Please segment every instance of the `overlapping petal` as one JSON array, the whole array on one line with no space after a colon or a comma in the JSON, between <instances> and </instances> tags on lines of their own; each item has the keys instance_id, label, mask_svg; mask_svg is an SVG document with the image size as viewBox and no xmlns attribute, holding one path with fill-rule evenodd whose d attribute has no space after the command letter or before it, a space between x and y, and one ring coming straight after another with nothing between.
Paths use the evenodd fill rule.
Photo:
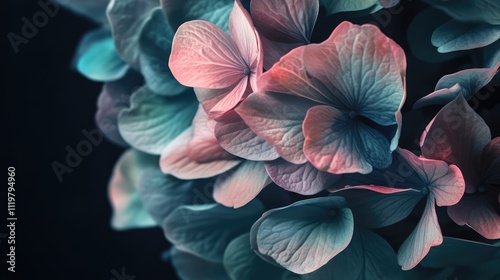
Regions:
<instances>
[{"instance_id":1,"label":"overlapping petal","mask_svg":"<svg viewBox=\"0 0 500 280\"><path fill-rule=\"evenodd\" d=\"M442 53L452 52L453 51L466 50L478 48L486 46L496 41L500 38L500 25L492 25L484 23L471 23L455 20L451 20L438 28L434 32L431 39L434 46L438 47L438 51Z\"/></svg>"}]
</instances>

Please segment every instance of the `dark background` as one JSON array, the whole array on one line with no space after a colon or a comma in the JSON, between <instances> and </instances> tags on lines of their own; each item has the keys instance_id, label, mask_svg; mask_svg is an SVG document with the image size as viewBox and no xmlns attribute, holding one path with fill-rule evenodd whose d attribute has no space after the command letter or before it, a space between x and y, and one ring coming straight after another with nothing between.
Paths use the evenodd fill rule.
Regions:
<instances>
[{"instance_id":1,"label":"dark background","mask_svg":"<svg viewBox=\"0 0 500 280\"><path fill-rule=\"evenodd\" d=\"M97 99L102 85L88 80L70 68L70 63L78 42L85 32L97 27L94 23L62 9L48 21L28 43L19 45L19 51L16 55L5 34L9 32L21 34L22 17L32 18L33 14L41 10L36 1L5 0L1 2L2 24L2 57L0 61L2 80L2 127L0 133L6 155L2 155L5 182L7 178L7 166L14 166L16 170L16 253L16 273L7 272L7 239L0 239L0 275L0 279L64 279L111 280L113 268L120 274L124 266L128 275L136 276L136 280L177 279L169 263L160 261L161 253L169 246L160 229L134 230L119 232L110 229L111 210L107 196L107 184L114 165L123 150L105 140L93 149L72 172L63 174L63 183L59 182L51 166L52 161L65 162L66 146L76 148L77 143L87 138L80 131L95 129L94 117ZM7 189L6 184L0 191L1 219L0 233L6 233Z\"/></svg>"},{"instance_id":2,"label":"dark background","mask_svg":"<svg viewBox=\"0 0 500 280\"><path fill-rule=\"evenodd\" d=\"M112 280L112 269L121 272L122 267L137 280L177 279L169 263L161 260L161 253L169 247L160 229L135 230L120 232L113 231L110 226L111 209L107 197L107 184L114 165L123 150L107 141L93 147L92 154L83 158L82 163L71 172L63 175L64 182L59 182L50 164L55 161L65 163L67 145L73 148L85 138L81 131L95 129L94 117L97 99L102 84L90 81L70 68L70 64L79 40L84 33L98 26L89 21L62 9L25 44L21 44L16 55L6 36L10 32L21 34L23 16L32 19L33 14L41 10L36 0L1 0L2 57L0 61L2 82L2 125L0 135L2 141L5 179L8 165L16 168L16 260L16 274L9 273L7 279L62 279L66 280L97 279ZM408 111L415 100L432 91L436 82L441 76L461 70L468 58L461 58L442 64L429 64L416 59L408 50L406 31L413 16L425 7L421 1L403 1L406 10L399 14L392 14L390 25L381 29L405 49L408 63L408 96L404 111ZM410 149L415 148L414 140L439 108L428 108L405 116L400 146ZM344 19L340 16L325 18L322 10L313 37L313 41L322 41L329 35L334 26ZM1 239L0 276L7 270L6 258L7 244L6 239ZM482 103L480 109L490 109L499 102L500 95L493 93L493 97ZM0 233L7 232L4 222L6 209L1 209L1 220ZM6 205L7 190L5 185L0 193L1 205ZM370 16L353 20L358 23L373 22L374 18ZM494 136L500 136L498 122L496 127L491 126ZM421 127L415 127L410 121L414 118Z\"/></svg>"}]
</instances>

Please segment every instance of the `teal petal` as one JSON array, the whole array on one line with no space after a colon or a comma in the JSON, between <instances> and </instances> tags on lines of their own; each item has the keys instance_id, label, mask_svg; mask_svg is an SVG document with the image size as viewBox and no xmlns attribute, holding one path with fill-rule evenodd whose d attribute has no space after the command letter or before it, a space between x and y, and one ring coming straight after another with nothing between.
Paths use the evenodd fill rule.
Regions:
<instances>
[{"instance_id":1,"label":"teal petal","mask_svg":"<svg viewBox=\"0 0 500 280\"><path fill-rule=\"evenodd\" d=\"M116 48L117 51L123 60L136 70L140 70L140 63L138 37L139 37L142 26L152 10L159 5L158 0L143 0L139 1L133 0L111 0L107 8L107 16L113 33L113 37Z\"/></svg>"},{"instance_id":2,"label":"teal petal","mask_svg":"<svg viewBox=\"0 0 500 280\"><path fill-rule=\"evenodd\" d=\"M80 43L79 49L77 52L76 63L76 67L78 71L89 79L96 81L109 81L116 80L124 76L129 66L120 58L115 49L112 37L108 29L100 29L92 31L85 35L85 36Z\"/></svg>"},{"instance_id":3,"label":"teal petal","mask_svg":"<svg viewBox=\"0 0 500 280\"><path fill-rule=\"evenodd\" d=\"M133 147L147 153L159 155L168 144L190 126L197 109L197 102L194 94L190 91L184 92L181 96L171 97L165 97L154 94L148 87L143 87L134 92L130 99L131 107L122 111L118 118L118 123L120 132L124 139Z\"/></svg>"},{"instance_id":4,"label":"teal petal","mask_svg":"<svg viewBox=\"0 0 500 280\"><path fill-rule=\"evenodd\" d=\"M198 280L202 279L211 280L230 280L230 279L223 267L222 263L216 262L211 262L186 252L184 252L175 248L171 248L170 255L172 260L172 264L177 274L181 280Z\"/></svg>"},{"instance_id":5,"label":"teal petal","mask_svg":"<svg viewBox=\"0 0 500 280\"><path fill-rule=\"evenodd\" d=\"M341 197L330 196L299 201L289 206L268 211L252 226L251 235L252 248L265 259L272 263L276 263L293 272L299 274L311 273L324 265L334 257L345 249L351 240L354 228L352 212L347 207L346 201Z\"/></svg>"},{"instance_id":6,"label":"teal petal","mask_svg":"<svg viewBox=\"0 0 500 280\"><path fill-rule=\"evenodd\" d=\"M77 14L84 16L91 19L96 22L102 24L107 24L106 12L106 8L110 0L94 0L90 1L74 0L57 0L56 2L64 7L69 9ZM47 12L50 16L54 16L57 14L58 8L54 7L57 4L53 4L52 8L50 2L46 1L45 6L52 11L51 13Z\"/></svg>"},{"instance_id":7,"label":"teal petal","mask_svg":"<svg viewBox=\"0 0 500 280\"><path fill-rule=\"evenodd\" d=\"M482 264L495 257L495 254L500 253L500 245L494 245L467 240L450 237L444 237L443 243L439 246L431 248L427 256L422 260L420 264L425 267L430 267L434 268L450 266L473 266Z\"/></svg>"},{"instance_id":8,"label":"teal petal","mask_svg":"<svg viewBox=\"0 0 500 280\"><path fill-rule=\"evenodd\" d=\"M445 53L462 50L468 50L486 46L496 41L500 38L500 26L491 25L483 23L469 23L456 20L451 20L438 28L434 32L431 39L434 46L438 47L438 51L441 53Z\"/></svg>"},{"instance_id":9,"label":"teal petal","mask_svg":"<svg viewBox=\"0 0 500 280\"><path fill-rule=\"evenodd\" d=\"M159 165L154 168L150 168L144 171L138 183L138 190L144 207L157 224L162 224L165 218L170 214L178 207L182 205L193 204L195 201L195 196L194 181L188 181L180 180L172 176L164 174L159 168Z\"/></svg>"},{"instance_id":10,"label":"teal petal","mask_svg":"<svg viewBox=\"0 0 500 280\"><path fill-rule=\"evenodd\" d=\"M476 0L472 1L468 0L455 0L451 1L445 0L427 0L427 2L437 8L441 9L452 17L459 20L472 22L475 21L480 21L494 25L500 25L500 3L496 0Z\"/></svg>"},{"instance_id":11,"label":"teal petal","mask_svg":"<svg viewBox=\"0 0 500 280\"><path fill-rule=\"evenodd\" d=\"M316 271L310 274L303 275L302 279L307 280L328 280L332 279L353 280L396 280L403 279L402 272L397 263L396 254L386 240L371 231L362 229L358 229L354 232L352 240L347 248L323 267Z\"/></svg>"},{"instance_id":12,"label":"teal petal","mask_svg":"<svg viewBox=\"0 0 500 280\"><path fill-rule=\"evenodd\" d=\"M161 4L173 28L176 29L183 23L192 20L203 20L211 22L215 24L225 31L228 31L228 23L229 15L233 7L234 1L232 0L206 0L202 1L196 0L161 0Z\"/></svg>"},{"instance_id":13,"label":"teal petal","mask_svg":"<svg viewBox=\"0 0 500 280\"><path fill-rule=\"evenodd\" d=\"M173 76L168 66L168 58L170 55L174 32L168 22L162 9L157 7L146 20L140 32L139 40L140 62L141 71L149 88L154 92L161 95L171 96L179 94L186 90Z\"/></svg>"},{"instance_id":14,"label":"teal petal","mask_svg":"<svg viewBox=\"0 0 500 280\"><path fill-rule=\"evenodd\" d=\"M235 238L248 231L255 220L261 215L264 210L261 201L254 200L243 207L237 209L227 208L221 205L215 204L184 206L178 207L163 223L164 232L168 240L175 245L178 249L188 252L206 260L216 262L222 262L225 249L230 242Z\"/></svg>"},{"instance_id":15,"label":"teal petal","mask_svg":"<svg viewBox=\"0 0 500 280\"><path fill-rule=\"evenodd\" d=\"M358 0L354 1L350 0L320 0L320 5L324 6L327 12L327 15L343 12L351 12L365 10L370 9L372 13L373 13L383 8L380 4L378 0Z\"/></svg>"},{"instance_id":16,"label":"teal petal","mask_svg":"<svg viewBox=\"0 0 500 280\"><path fill-rule=\"evenodd\" d=\"M148 155L135 150L127 150L120 158L116 164L110 182L108 191L113 211L111 223L112 227L117 230L124 230L129 229L155 226L157 222L148 214L143 205L137 189L139 184L139 180L145 169L158 166L158 158L153 156Z\"/></svg>"},{"instance_id":17,"label":"teal petal","mask_svg":"<svg viewBox=\"0 0 500 280\"><path fill-rule=\"evenodd\" d=\"M223 261L224 267L232 280L244 280L267 279L283 279L282 276L286 271L285 269L270 264L261 259L252 249L250 245L250 234L247 233L234 239L228 246L225 252Z\"/></svg>"}]
</instances>

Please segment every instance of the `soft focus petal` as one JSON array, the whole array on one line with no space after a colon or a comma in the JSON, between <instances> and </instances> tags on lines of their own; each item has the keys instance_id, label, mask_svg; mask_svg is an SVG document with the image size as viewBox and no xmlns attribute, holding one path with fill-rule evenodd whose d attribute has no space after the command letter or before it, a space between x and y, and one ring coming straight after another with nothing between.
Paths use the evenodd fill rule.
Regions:
<instances>
[{"instance_id":1,"label":"soft focus petal","mask_svg":"<svg viewBox=\"0 0 500 280\"><path fill-rule=\"evenodd\" d=\"M479 194L465 194L459 203L448 208L448 213L455 223L459 225L466 225L473 229L486 238L491 239L496 239L500 238L500 203L498 200L498 192L496 197L490 193L483 193Z\"/></svg>"},{"instance_id":2,"label":"soft focus petal","mask_svg":"<svg viewBox=\"0 0 500 280\"><path fill-rule=\"evenodd\" d=\"M417 226L410 235L404 242L399 249L398 254L398 262L402 267L403 270L409 270L416 266L427 254L432 246L439 246L443 241L443 237L438 222L433 198L428 197L424 212Z\"/></svg>"},{"instance_id":3,"label":"soft focus petal","mask_svg":"<svg viewBox=\"0 0 500 280\"><path fill-rule=\"evenodd\" d=\"M234 239L227 247L224 254L223 265L227 272L233 280L244 280L267 279L287 279L282 277L286 270L284 269L270 264L261 259L252 249L250 245L250 235L248 233Z\"/></svg>"},{"instance_id":4,"label":"soft focus petal","mask_svg":"<svg viewBox=\"0 0 500 280\"><path fill-rule=\"evenodd\" d=\"M315 0L311 1L305 0L285 0L287 1L273 0L270 1L262 0L251 1L251 11L255 26L263 37L263 43L265 59L265 66L268 70L282 56L297 46L309 43L319 10L319 1Z\"/></svg>"},{"instance_id":5,"label":"soft focus petal","mask_svg":"<svg viewBox=\"0 0 500 280\"><path fill-rule=\"evenodd\" d=\"M194 181L187 181L179 180L172 176L162 173L158 166L154 168L146 169L142 174L138 184L138 189L140 197L145 209L156 222L159 226L168 215L169 215L179 206L193 203L195 191L193 190Z\"/></svg>"},{"instance_id":6,"label":"soft focus petal","mask_svg":"<svg viewBox=\"0 0 500 280\"><path fill-rule=\"evenodd\" d=\"M349 208L352 210L356 224L362 225L369 228L379 228L391 225L405 219L412 211L417 204L424 197L421 193L413 189L399 189L377 186L357 186L345 188L338 194L343 196L347 200Z\"/></svg>"},{"instance_id":7,"label":"soft focus petal","mask_svg":"<svg viewBox=\"0 0 500 280\"><path fill-rule=\"evenodd\" d=\"M348 247L323 267L312 273L303 275L301 279L308 280L354 279L361 280L394 280L405 279L401 274L402 272L397 263L396 254L387 241L371 231L363 229L356 229L351 242Z\"/></svg>"},{"instance_id":8,"label":"soft focus petal","mask_svg":"<svg viewBox=\"0 0 500 280\"><path fill-rule=\"evenodd\" d=\"M122 59L135 69L140 70L140 65L139 48L138 39L142 25L153 9L159 4L158 0L144 0L140 1L132 0L111 0L107 8L107 16L112 29L115 46Z\"/></svg>"},{"instance_id":9,"label":"soft focus petal","mask_svg":"<svg viewBox=\"0 0 500 280\"><path fill-rule=\"evenodd\" d=\"M108 6L109 0L95 0L91 1L73 0L57 0L56 2L61 5L73 11L78 14L82 15L102 24L107 24L106 11L106 7ZM59 9L54 7L50 9L55 12ZM56 16L55 15L50 16Z\"/></svg>"},{"instance_id":10,"label":"soft focus petal","mask_svg":"<svg viewBox=\"0 0 500 280\"><path fill-rule=\"evenodd\" d=\"M239 115L234 110L227 113L222 117L218 119L215 128L215 135L221 146L227 151L239 157L250 160L261 161L273 160L279 157L274 147L267 142L252 131Z\"/></svg>"},{"instance_id":11,"label":"soft focus petal","mask_svg":"<svg viewBox=\"0 0 500 280\"><path fill-rule=\"evenodd\" d=\"M215 183L213 196L214 196L215 201L227 207L239 208L245 205L255 198L265 186L269 184L270 181L263 162L247 161L243 161L241 164L229 171L218 176Z\"/></svg>"},{"instance_id":12,"label":"soft focus petal","mask_svg":"<svg viewBox=\"0 0 500 280\"><path fill-rule=\"evenodd\" d=\"M302 132L302 123L305 117L307 110L315 104L305 99L279 94L253 93L235 109L248 126L259 136L275 147L279 155L288 161L297 164L305 163L306 159L302 151L303 147L304 136Z\"/></svg>"},{"instance_id":13,"label":"soft focus petal","mask_svg":"<svg viewBox=\"0 0 500 280\"><path fill-rule=\"evenodd\" d=\"M455 99L460 94L467 98L473 95L490 82L496 74L495 70L488 68L474 68L460 71L443 77L439 80L435 88L435 91L428 95L421 98L414 104L413 108L416 109L430 105L445 105Z\"/></svg>"},{"instance_id":14,"label":"soft focus petal","mask_svg":"<svg viewBox=\"0 0 500 280\"><path fill-rule=\"evenodd\" d=\"M336 13L358 11L370 9L374 12L381 9L382 7L377 0L359 0L355 1L349 0L320 0L320 4L325 7L328 15Z\"/></svg>"},{"instance_id":15,"label":"soft focus petal","mask_svg":"<svg viewBox=\"0 0 500 280\"><path fill-rule=\"evenodd\" d=\"M471 23L455 20L451 20L438 28L434 32L431 39L434 46L438 47L439 52L444 53L462 50L468 50L486 46L494 42L500 38L500 26L496 26L483 23Z\"/></svg>"},{"instance_id":16,"label":"soft focus petal","mask_svg":"<svg viewBox=\"0 0 500 280\"><path fill-rule=\"evenodd\" d=\"M120 133L118 127L118 114L124 109L130 107L129 99L134 90L142 83L142 79L139 74L138 74L133 71L129 71L124 77L116 81L105 83L103 86L97 102L97 111L95 116L95 120L98 128L102 131L107 138L114 143L125 147L129 145L123 138Z\"/></svg>"},{"instance_id":17,"label":"soft focus petal","mask_svg":"<svg viewBox=\"0 0 500 280\"><path fill-rule=\"evenodd\" d=\"M431 248L427 256L422 260L421 265L427 267L437 267L454 266L459 265L464 266L479 265L493 258L494 256L500 249L498 245L494 245L467 240L449 237L444 237L443 243L439 246Z\"/></svg>"},{"instance_id":18,"label":"soft focus petal","mask_svg":"<svg viewBox=\"0 0 500 280\"><path fill-rule=\"evenodd\" d=\"M124 76L128 68L128 66L120 57L117 53L109 29L100 29L90 32L83 38L77 51L76 63L76 67L79 72L86 77L94 81L109 81L116 80Z\"/></svg>"},{"instance_id":19,"label":"soft focus petal","mask_svg":"<svg viewBox=\"0 0 500 280\"><path fill-rule=\"evenodd\" d=\"M500 25L500 3L495 0L474 0L476 1L460 0L449 1L443 0L427 0L427 2L437 8L441 9L454 18L463 21L482 21L494 25Z\"/></svg>"},{"instance_id":20,"label":"soft focus petal","mask_svg":"<svg viewBox=\"0 0 500 280\"><path fill-rule=\"evenodd\" d=\"M271 179L279 186L288 191L289 191L304 195L312 195L321 192L338 180L339 176L318 170L308 162L303 164L294 164L282 159L278 159L270 162L266 162L266 169Z\"/></svg>"},{"instance_id":21,"label":"soft focus petal","mask_svg":"<svg viewBox=\"0 0 500 280\"><path fill-rule=\"evenodd\" d=\"M240 81L246 76L245 71L247 66L236 45L229 35L213 24L209 22L198 20L194 20L186 23L180 26L175 35L172 48L169 64L171 70L176 79L185 86L215 89L221 89L236 85Z\"/></svg>"},{"instance_id":22,"label":"soft focus petal","mask_svg":"<svg viewBox=\"0 0 500 280\"><path fill-rule=\"evenodd\" d=\"M150 227L156 225L155 221L147 212L143 205L138 192L139 181L145 169L157 166L157 157L152 156L133 150L127 150L120 158L116 164L109 184L108 194L111 202L113 211L111 223L112 227L117 230L124 230L134 228Z\"/></svg>"},{"instance_id":23,"label":"soft focus petal","mask_svg":"<svg viewBox=\"0 0 500 280\"><path fill-rule=\"evenodd\" d=\"M223 266L220 262L212 262L196 256L192 254L179 250L174 247L170 252L172 263L176 273L180 279L185 280L197 280L201 279L220 280L230 280Z\"/></svg>"},{"instance_id":24,"label":"soft focus petal","mask_svg":"<svg viewBox=\"0 0 500 280\"><path fill-rule=\"evenodd\" d=\"M257 199L241 208L233 209L216 204L188 206L183 206L179 207L164 221L163 226L164 232L168 240L172 243L179 249L190 253L209 261L222 262L225 249L230 242L235 238L248 231L253 223L262 213L264 209L262 205Z\"/></svg>"},{"instance_id":25,"label":"soft focus petal","mask_svg":"<svg viewBox=\"0 0 500 280\"><path fill-rule=\"evenodd\" d=\"M344 198L330 196L299 201L287 207L267 211L252 227L251 240L253 249L271 262L275 262L294 273L303 274L313 272L324 265L339 253L345 249L351 240L354 228L352 213L346 206Z\"/></svg>"},{"instance_id":26,"label":"soft focus petal","mask_svg":"<svg viewBox=\"0 0 500 280\"><path fill-rule=\"evenodd\" d=\"M154 92L161 95L171 96L179 94L186 90L173 76L169 68L167 59L170 54L174 32L168 22L162 9L157 7L145 21L140 32L138 40L140 55L140 67L143 75L149 88Z\"/></svg>"},{"instance_id":27,"label":"soft focus petal","mask_svg":"<svg viewBox=\"0 0 500 280\"><path fill-rule=\"evenodd\" d=\"M195 114L197 107L196 100L191 92L187 91L180 96L172 97L165 97L154 94L149 88L143 87L136 91L131 98L131 107L121 112L118 120L120 132L124 139L135 148L148 153L160 155L165 146L167 145L187 128L188 128Z\"/></svg>"},{"instance_id":28,"label":"soft focus petal","mask_svg":"<svg viewBox=\"0 0 500 280\"><path fill-rule=\"evenodd\" d=\"M421 143L422 154L427 158L442 160L448 163L457 165L460 169L464 177L466 185L466 192L473 192L477 186L479 181L480 155L484 147L491 140L491 135L488 127L478 114L472 110L463 97L461 95L441 109L434 119L428 125L422 135L421 139Z\"/></svg>"},{"instance_id":29,"label":"soft focus petal","mask_svg":"<svg viewBox=\"0 0 500 280\"><path fill-rule=\"evenodd\" d=\"M385 8L390 8L396 6L398 3L399 5L400 0L379 0L380 5L381 5Z\"/></svg>"},{"instance_id":30,"label":"soft focus petal","mask_svg":"<svg viewBox=\"0 0 500 280\"><path fill-rule=\"evenodd\" d=\"M304 152L309 161L320 170L336 174L350 173L357 172L365 174L372 172L372 166L380 168L384 168L390 165L392 159L389 141L382 136L379 132L361 123L356 123L349 120L338 110L333 107L321 105L312 108L308 111L303 126L305 138L304 147Z\"/></svg>"}]
</instances>

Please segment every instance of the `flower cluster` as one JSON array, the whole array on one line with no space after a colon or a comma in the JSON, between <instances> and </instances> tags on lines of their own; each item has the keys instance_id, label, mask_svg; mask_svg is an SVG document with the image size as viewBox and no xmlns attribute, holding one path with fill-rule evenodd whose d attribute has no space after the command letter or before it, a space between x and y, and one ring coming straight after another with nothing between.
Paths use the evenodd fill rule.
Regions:
<instances>
[{"instance_id":1,"label":"flower cluster","mask_svg":"<svg viewBox=\"0 0 500 280\"><path fill-rule=\"evenodd\" d=\"M92 17L103 26L83 38L74 61L77 69L90 79L105 82L97 104L96 123L110 141L127 148L115 167L108 191L113 208L112 225L116 230L160 225L172 247L168 252L180 279L453 279L499 279L500 237L500 136L492 131L498 120L500 106L491 107L481 116L467 102L485 87L493 88L499 82L500 52L500 5L494 0L427 0L426 8L412 20L408 36L409 52L372 24L353 24L380 10L404 5L398 1L288 0L120 0L98 0L69 4L70 8ZM412 83L423 83L407 58L427 60L458 71L441 77L432 93L414 92ZM417 145L405 141L415 136ZM445 64L453 59L464 63ZM407 69L416 77L407 77Z\"/></svg>"}]
</instances>

